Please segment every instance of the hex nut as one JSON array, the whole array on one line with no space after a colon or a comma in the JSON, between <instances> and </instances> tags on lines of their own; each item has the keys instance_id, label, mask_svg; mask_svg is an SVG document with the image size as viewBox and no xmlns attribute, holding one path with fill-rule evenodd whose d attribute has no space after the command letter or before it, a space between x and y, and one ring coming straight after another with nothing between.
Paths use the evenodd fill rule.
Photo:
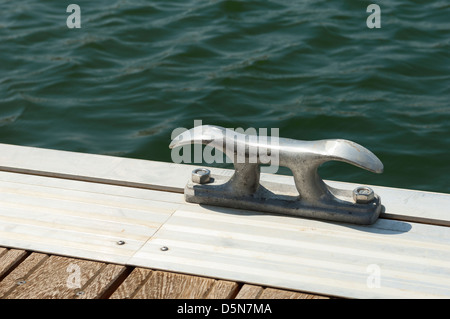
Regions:
<instances>
[{"instance_id":1,"label":"hex nut","mask_svg":"<svg viewBox=\"0 0 450 319\"><path fill-rule=\"evenodd\" d=\"M200 184L204 184L210 181L210 170L203 168L198 168L192 171L192 182Z\"/></svg>"},{"instance_id":2,"label":"hex nut","mask_svg":"<svg viewBox=\"0 0 450 319\"><path fill-rule=\"evenodd\" d=\"M372 189L368 187L364 186L356 187L353 191L353 198L355 202L361 204L365 204L371 202L374 198L374 193Z\"/></svg>"}]
</instances>

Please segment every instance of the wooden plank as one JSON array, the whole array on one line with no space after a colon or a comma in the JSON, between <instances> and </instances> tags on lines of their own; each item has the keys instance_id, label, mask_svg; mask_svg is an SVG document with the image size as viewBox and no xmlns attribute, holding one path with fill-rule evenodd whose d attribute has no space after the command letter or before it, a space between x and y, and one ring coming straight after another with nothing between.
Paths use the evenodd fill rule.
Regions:
<instances>
[{"instance_id":1,"label":"wooden plank","mask_svg":"<svg viewBox=\"0 0 450 319\"><path fill-rule=\"evenodd\" d=\"M325 296L318 295L288 290L277 289L273 288L266 288L259 286L248 284L244 284L242 287L236 297L236 299L329 299L329 297Z\"/></svg>"},{"instance_id":2,"label":"wooden plank","mask_svg":"<svg viewBox=\"0 0 450 319\"><path fill-rule=\"evenodd\" d=\"M172 216L146 244L129 260L130 264L217 278L279 288L313 292L320 295L360 298L448 298L450 294L450 228L388 220L380 220L372 226L359 226L326 222L252 212L186 204ZM380 272L381 286L376 289L368 281L374 271ZM161 246L168 246L169 250L161 251Z\"/></svg>"},{"instance_id":3,"label":"wooden plank","mask_svg":"<svg viewBox=\"0 0 450 319\"><path fill-rule=\"evenodd\" d=\"M77 284L69 277L75 274L75 265L80 266L80 280L81 278L81 266L86 266L86 261L68 258L47 255L33 252L14 268L0 283L0 298L65 298L92 299L108 297L112 299L120 299L133 298L148 280L154 271L144 268L134 268L132 272L127 271L127 267L111 264L104 264L94 263L99 269L94 276L89 277L83 287L80 281L80 287L69 287L68 291L61 288L64 277L68 283ZM294 292L268 288L264 289L260 286L244 285L239 291L239 283L221 280L213 280L213 285L209 285L211 279L207 280L207 286L203 285L205 278L197 278L180 274L176 274L157 272L157 276L162 280L156 280L146 285L154 285L157 281L165 286L165 298L176 296L183 298L183 294L198 298L215 299L243 298L247 299L262 298L272 299L277 298L305 298L318 297ZM1 258L5 256L7 252L11 251L15 252L10 256L26 256L26 251L13 250L0 247L0 262L6 260ZM183 288L176 288L178 282L182 284L195 282L193 289L199 288L199 292L180 292ZM154 292L147 294L141 292L138 298L161 298L161 295L155 296ZM50 286L58 292L35 295L42 289L48 290ZM50 268L55 270L58 279L53 278L49 272ZM31 280L36 282L38 278L42 280L41 285L30 284ZM20 292L21 286L25 287L28 285L27 291ZM66 267L66 273L60 271ZM159 289L155 285L152 289ZM45 275L49 276L47 281ZM70 269L68 265L73 265ZM59 281L59 285L54 284Z\"/></svg>"},{"instance_id":4,"label":"wooden plank","mask_svg":"<svg viewBox=\"0 0 450 319\"><path fill-rule=\"evenodd\" d=\"M227 273L234 265L222 272L220 263L214 273L210 267L204 268L192 258L202 260L205 256L204 249L211 250L214 254L205 254L209 257L231 258L237 261L233 255L242 242L252 245L252 236L248 237L244 234L264 234L256 237L260 243L256 247L266 240L271 240L269 235L275 231L281 234L290 232L295 236L289 239L287 248L294 249L286 258L294 263L301 260L293 247L298 244L301 249L309 247L319 248L317 254L310 255L302 260L304 269L308 269L317 263L317 273L323 271L337 274L334 278L341 278L338 272L356 271L356 277L347 276L348 284L357 279L364 286L370 259L374 256L385 263L387 257L388 269L395 278L400 278L406 267L409 278L413 278L414 273L420 273L418 287L429 281L436 287L445 286L439 289L445 291L446 277L441 280L440 275L448 272L446 252L448 245L448 234L446 228L381 220L374 226L349 228L345 225L341 225L283 217L251 212L204 208L193 205L182 205L187 208L175 213L174 217L186 218L187 223L177 225L176 219L170 220L161 227L159 232L150 242L160 255L159 248L175 240L175 247L181 245L182 254L190 253L192 255L173 261L164 261L161 256L148 258L148 246L140 246L124 257L125 262L130 265L155 268L221 278L228 280L249 282L266 285L274 285L274 278L267 277L262 273L258 278L250 279L245 277L247 270L250 276L256 276L249 263L261 264L262 260L254 257L259 255L259 251L240 255L246 265L242 273ZM43 235L37 236L32 227L23 223L16 223L14 229L16 233L6 232L0 240L13 239L42 247L50 240L54 246L49 249L71 248L70 255L87 258L83 249L90 249L94 258L106 258L102 261L115 262L101 250L92 248L92 242L87 246L80 246L78 235L69 233L66 239L55 237L50 224L40 228ZM299 277L298 286L292 286L293 281L288 280L283 288L314 291L320 294L334 294L315 283L308 277ZM323 259L337 243L343 244L337 251L352 252L342 254L343 259L337 262L331 260L323 264ZM423 257L425 253L432 257L433 267L437 267L436 275L430 269L426 272L419 270L430 260ZM229 256L217 254L224 243L232 245ZM411 251L410 255L391 253L385 254L386 249L397 249ZM299 231L311 237L307 240L292 241ZM281 259L273 253L265 253L264 262ZM111 242L115 259L120 251L115 242ZM204 243L192 241L191 235L195 233L201 233L195 240L205 239ZM229 225L234 229L226 230L213 228L222 225ZM357 241L361 241L366 249L351 246ZM309 289L300 283L304 280L309 280ZM352 259L361 254L365 255L355 263ZM336 284L334 289L345 287L342 282ZM395 294L397 290L391 290L390 295ZM179 240L180 236L188 236L184 239ZM230 236L238 228L238 233ZM92 240L88 236L82 240ZM287 278L285 273L278 274ZM311 285L318 287L317 292ZM397 261L400 267L395 269ZM430 291L430 286L423 286ZM388 268L394 266L394 271ZM364 266L360 263L367 261ZM35 219L30 223L37 223ZM396 235L392 241L392 234ZM279 251L278 246L274 250Z\"/></svg>"},{"instance_id":5,"label":"wooden plank","mask_svg":"<svg viewBox=\"0 0 450 319\"><path fill-rule=\"evenodd\" d=\"M19 262L27 255L27 252L22 250L1 248L0 253L0 280Z\"/></svg>"},{"instance_id":6,"label":"wooden plank","mask_svg":"<svg viewBox=\"0 0 450 319\"><path fill-rule=\"evenodd\" d=\"M154 271L146 282L141 287L137 293L135 294L133 298L138 299L196 299L203 298L211 288L216 280L213 279L187 275L176 273L161 271Z\"/></svg>"},{"instance_id":7,"label":"wooden plank","mask_svg":"<svg viewBox=\"0 0 450 319\"><path fill-rule=\"evenodd\" d=\"M185 185L189 178L193 169L197 167L193 165L185 165L99 155L43 149L28 147L0 144L0 170L7 172L14 172L107 184L182 193ZM368 185L382 198L382 203L386 209L382 216L394 219L450 226L450 194L418 191ZM288 176L269 174L261 174L261 181L278 182L293 185L293 178ZM359 184L330 181L326 181L331 187L349 189L354 189ZM231 176L234 171L225 169L210 167L212 174L217 175Z\"/></svg>"},{"instance_id":8,"label":"wooden plank","mask_svg":"<svg viewBox=\"0 0 450 319\"><path fill-rule=\"evenodd\" d=\"M64 151L60 151L13 145L0 144L0 170L7 172L36 175L99 183L132 187L156 190L173 191L179 191L178 187L170 187L168 182L171 178L164 177L167 168L166 163L154 162L150 167L148 161L107 156ZM167 183L162 187L155 183L149 182L157 175L159 180L167 179Z\"/></svg>"},{"instance_id":9,"label":"wooden plank","mask_svg":"<svg viewBox=\"0 0 450 319\"><path fill-rule=\"evenodd\" d=\"M74 298L78 290L90 279L95 275L103 264L99 263L56 256L50 256L38 267L31 273L27 279L7 296L7 299L61 299Z\"/></svg>"},{"instance_id":10,"label":"wooden plank","mask_svg":"<svg viewBox=\"0 0 450 319\"><path fill-rule=\"evenodd\" d=\"M0 281L0 298L4 299L16 288L21 284L27 281L29 276L33 273L34 270L38 267L47 259L49 255L37 253L32 253L5 277L5 278Z\"/></svg>"},{"instance_id":11,"label":"wooden plank","mask_svg":"<svg viewBox=\"0 0 450 319\"><path fill-rule=\"evenodd\" d=\"M264 288L260 286L248 284L244 284L238 293L236 297L236 299L257 299L262 292L263 292Z\"/></svg>"},{"instance_id":12,"label":"wooden plank","mask_svg":"<svg viewBox=\"0 0 450 319\"><path fill-rule=\"evenodd\" d=\"M95 299L106 298L113 293L118 285L117 282L122 282L122 277L126 277L128 273L127 267L122 265L108 264L103 266L95 278L88 283L84 288L76 294L76 299Z\"/></svg>"},{"instance_id":13,"label":"wooden plank","mask_svg":"<svg viewBox=\"0 0 450 319\"><path fill-rule=\"evenodd\" d=\"M8 299L63 299L74 298L85 295L85 288L89 297L94 298L99 296L111 285L111 281L123 270L124 266L106 266L102 263L58 256L51 256L37 267L33 268L31 274L5 297ZM101 274L103 270L107 270L105 274Z\"/></svg>"},{"instance_id":14,"label":"wooden plank","mask_svg":"<svg viewBox=\"0 0 450 319\"><path fill-rule=\"evenodd\" d=\"M133 298L149 279L154 271L144 268L134 268L132 272L127 271L127 267L113 264L104 264L68 258L47 255L33 252L6 276L0 283L0 298L5 299L28 298L59 298L95 299L108 297L112 299L120 299ZM259 286L245 285L239 290L239 284L235 282L203 278L169 273L157 272L153 282L147 284L152 286L151 293L145 293L141 291L137 298L182 298L186 296L194 298L216 299L243 298L247 299L262 298L270 299L281 298L312 298L319 297L295 292L268 288L264 289ZM81 280L81 266L85 267L88 263L89 266L96 265L98 270L94 276L89 276L84 285L80 282L80 287L70 287L66 290L62 288L65 277L66 283L77 284L69 277L75 274L75 265L79 267ZM165 287L163 293L155 295L158 283ZM187 292L183 291L187 285L193 284L190 289L200 289L196 292ZM1 258L11 249L0 248ZM25 251L14 250L16 256L24 256ZM56 279L50 273L50 268L56 271ZM32 284L37 282L38 278L42 281L40 285ZM48 289L54 289L55 293L50 293ZM22 286L27 287L24 291L20 291ZM42 289L48 292L42 294ZM65 267L66 273L62 272Z\"/></svg>"},{"instance_id":15,"label":"wooden plank","mask_svg":"<svg viewBox=\"0 0 450 319\"><path fill-rule=\"evenodd\" d=\"M231 281L217 280L212 287L205 297L207 299L229 299L234 298L234 297L237 293L239 289L239 284Z\"/></svg>"},{"instance_id":16,"label":"wooden plank","mask_svg":"<svg viewBox=\"0 0 450 319\"><path fill-rule=\"evenodd\" d=\"M124 281L114 292L110 297L110 299L132 299L141 288L151 275L153 270L139 267L133 269L131 273Z\"/></svg>"},{"instance_id":17,"label":"wooden plank","mask_svg":"<svg viewBox=\"0 0 450 319\"><path fill-rule=\"evenodd\" d=\"M260 299L330 299L327 297L317 295L309 294L293 291L284 290L271 288L267 288L262 291L262 293L257 297Z\"/></svg>"},{"instance_id":18,"label":"wooden plank","mask_svg":"<svg viewBox=\"0 0 450 319\"><path fill-rule=\"evenodd\" d=\"M0 245L35 251L106 261L114 263L124 263L145 243L180 204L182 195L135 189L125 189L121 187L74 181L65 181L65 188L58 179L38 176L27 176L25 180L21 174L19 181L14 181L14 174L2 172L0 176L0 199L2 203L0 210ZM126 245L117 245L117 241L124 241Z\"/></svg>"},{"instance_id":19,"label":"wooden plank","mask_svg":"<svg viewBox=\"0 0 450 319\"><path fill-rule=\"evenodd\" d=\"M449 195L378 187L373 189L381 195L386 210L383 216L404 221L381 219L373 226L355 226L222 208L182 204L182 194L152 191L152 187L181 193L193 167L181 165L79 154L0 146L0 161L5 170L22 174L0 172L0 245L85 258L197 275L278 288L310 291L320 294L353 297L450 297L450 273L449 228L415 223L428 223L450 226ZM152 296L150 282L158 280L159 273L153 272L132 297ZM380 289L373 289L367 284L373 264L381 270L382 280ZM294 183L290 177L263 174L262 181ZM329 182L333 186L351 189L356 185L349 183ZM212 169L213 174L222 173L231 175L232 171ZM170 246L169 251L160 251L161 246ZM22 290L22 285L13 289L12 293ZM123 276L111 270L114 278ZM213 291L215 282L204 293ZM117 245L118 240L124 240L126 245Z\"/></svg>"},{"instance_id":20,"label":"wooden plank","mask_svg":"<svg viewBox=\"0 0 450 319\"><path fill-rule=\"evenodd\" d=\"M232 298L235 294L239 286L238 283L227 281L210 279L180 274L170 273L158 271L152 271L151 269L136 267L131 273L109 298L114 299L130 299L134 298L139 299L194 298L219 299Z\"/></svg>"},{"instance_id":21,"label":"wooden plank","mask_svg":"<svg viewBox=\"0 0 450 319\"><path fill-rule=\"evenodd\" d=\"M29 187L28 189L33 190L33 186L45 187L47 189L51 188L56 192L58 196L63 196L70 190L77 192L81 195L80 199L85 202L102 203L98 200L104 198L114 203L120 203L115 198L115 196L143 199L152 199L156 198L151 194L157 194L158 201L171 203L178 202L183 199L183 195L169 192L153 192L146 189L142 189L130 187L125 187L100 183L82 182L74 180L55 178L50 178L38 175L20 174L0 171L0 181L7 183L11 183L12 187L20 188ZM181 199L176 201L176 198Z\"/></svg>"}]
</instances>

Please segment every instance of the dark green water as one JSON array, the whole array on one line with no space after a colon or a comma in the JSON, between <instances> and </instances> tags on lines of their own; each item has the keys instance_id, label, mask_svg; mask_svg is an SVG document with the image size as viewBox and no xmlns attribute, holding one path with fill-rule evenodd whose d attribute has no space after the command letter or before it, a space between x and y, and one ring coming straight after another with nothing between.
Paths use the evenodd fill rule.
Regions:
<instances>
[{"instance_id":1,"label":"dark green water","mask_svg":"<svg viewBox=\"0 0 450 319\"><path fill-rule=\"evenodd\" d=\"M410 1L406 0L376 1L249 0L83 1L0 1L0 143L4 143L171 162L169 146L172 130L178 127L192 128L195 120L231 128L279 128L280 136L305 140L340 138L352 140L372 150L384 162L385 172L380 176L343 163L330 163L321 168L321 174L328 179L450 193L450 5L448 1ZM81 6L81 29L68 29L66 8L71 2ZM381 29L368 29L366 8L372 2L381 7Z\"/></svg>"}]
</instances>

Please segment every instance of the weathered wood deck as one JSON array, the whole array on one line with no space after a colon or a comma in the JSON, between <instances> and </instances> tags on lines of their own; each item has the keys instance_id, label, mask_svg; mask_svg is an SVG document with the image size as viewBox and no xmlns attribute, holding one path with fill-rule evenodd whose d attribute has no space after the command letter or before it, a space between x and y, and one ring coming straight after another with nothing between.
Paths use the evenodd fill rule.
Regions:
<instances>
[{"instance_id":1,"label":"weathered wood deck","mask_svg":"<svg viewBox=\"0 0 450 319\"><path fill-rule=\"evenodd\" d=\"M140 267L134 267L52 255L16 249L0 248L0 299L7 299L161 299L326 299L326 296L308 294L296 291L285 290L211 278L195 276Z\"/></svg>"},{"instance_id":2,"label":"weathered wood deck","mask_svg":"<svg viewBox=\"0 0 450 319\"><path fill-rule=\"evenodd\" d=\"M184 202L183 190L192 171L192 166L32 148L0 144L0 298L294 298L317 298L321 296L352 298L450 298L450 195L373 186L374 191L381 196L385 209L376 223L369 226L335 223L250 211L192 204ZM261 180L292 185L293 178L286 176L262 174ZM356 184L327 181L332 187L354 189ZM211 168L212 174L231 176L232 170Z\"/></svg>"}]
</instances>

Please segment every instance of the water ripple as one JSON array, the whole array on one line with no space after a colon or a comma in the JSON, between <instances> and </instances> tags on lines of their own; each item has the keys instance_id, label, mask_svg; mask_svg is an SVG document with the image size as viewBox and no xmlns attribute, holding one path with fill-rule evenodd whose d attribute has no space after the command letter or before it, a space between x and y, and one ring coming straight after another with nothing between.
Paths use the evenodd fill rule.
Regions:
<instances>
[{"instance_id":1,"label":"water ripple","mask_svg":"<svg viewBox=\"0 0 450 319\"><path fill-rule=\"evenodd\" d=\"M249 0L127 1L123 0L87 2L80 3L82 10L82 29L67 29L65 3L27 0L19 3L8 1L3 3L0 27L0 67L3 71L0 80L0 142L167 161L171 161L168 146L172 130L178 127L192 127L194 119L202 119L204 123L233 127L279 128L282 136L301 139L346 138L364 145L374 151L385 163L385 173L377 176L363 174L348 167L332 166L324 169L327 178L410 188L449 192L450 95L450 49L449 26L450 7L446 0L421 3L399 0L382 3L382 29L368 29L365 24L367 3L359 1L327 1Z\"/></svg>"}]
</instances>

